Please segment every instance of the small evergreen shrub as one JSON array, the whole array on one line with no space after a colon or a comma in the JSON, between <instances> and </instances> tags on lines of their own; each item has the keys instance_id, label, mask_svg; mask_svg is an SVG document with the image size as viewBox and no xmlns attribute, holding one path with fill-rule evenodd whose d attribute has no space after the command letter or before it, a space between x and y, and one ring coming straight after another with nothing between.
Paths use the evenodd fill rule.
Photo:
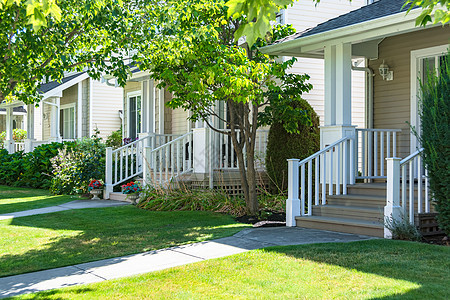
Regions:
<instances>
[{"instance_id":1,"label":"small evergreen shrub","mask_svg":"<svg viewBox=\"0 0 450 300\"><path fill-rule=\"evenodd\" d=\"M316 113L306 100L301 99L294 104L307 112L312 124L309 125L299 124L300 134L291 134L286 131L282 123L273 123L269 132L266 156L266 167L267 173L272 183L272 190L280 192L287 190L288 173L287 175L288 166L287 159L295 158L300 159L304 159L318 151L320 147L320 141L319 118Z\"/></svg>"},{"instance_id":2,"label":"small evergreen shrub","mask_svg":"<svg viewBox=\"0 0 450 300\"><path fill-rule=\"evenodd\" d=\"M122 146L123 139L122 128L119 129L119 130L112 132L110 136L108 136L105 143L106 145L106 147L118 148Z\"/></svg>"},{"instance_id":3,"label":"small evergreen shrub","mask_svg":"<svg viewBox=\"0 0 450 300\"><path fill-rule=\"evenodd\" d=\"M441 67L439 77L434 74L428 74L428 78L427 83L421 85L422 93L420 107L421 133L419 139L424 150L423 159L428 172L431 192L436 205L436 209L439 213L437 218L440 226L448 236L450 233L450 53L445 58Z\"/></svg>"}]
</instances>

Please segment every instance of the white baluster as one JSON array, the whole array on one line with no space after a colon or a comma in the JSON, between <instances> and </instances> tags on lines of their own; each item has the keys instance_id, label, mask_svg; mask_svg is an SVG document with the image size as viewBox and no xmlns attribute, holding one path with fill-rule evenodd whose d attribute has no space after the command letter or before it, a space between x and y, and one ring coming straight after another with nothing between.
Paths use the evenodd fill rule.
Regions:
<instances>
[{"instance_id":1,"label":"white baluster","mask_svg":"<svg viewBox=\"0 0 450 300\"><path fill-rule=\"evenodd\" d=\"M384 177L385 161L384 152L385 154L384 143L384 132L380 132L380 174L383 178Z\"/></svg>"},{"instance_id":2,"label":"white baluster","mask_svg":"<svg viewBox=\"0 0 450 300\"><path fill-rule=\"evenodd\" d=\"M300 175L301 181L300 186L301 196L300 200L301 199L300 203L301 207L301 215L304 216L305 214L305 176L305 164L302 164L300 168L301 168L301 177Z\"/></svg>"},{"instance_id":3,"label":"white baluster","mask_svg":"<svg viewBox=\"0 0 450 300\"><path fill-rule=\"evenodd\" d=\"M413 224L414 224L414 186L413 161L412 159L409 163L409 206L410 210L409 211L409 215L410 223Z\"/></svg>"},{"instance_id":4,"label":"white baluster","mask_svg":"<svg viewBox=\"0 0 450 300\"><path fill-rule=\"evenodd\" d=\"M348 154L349 156L348 150L349 142L351 141L345 141L343 145L343 194L346 195L347 195L347 188L348 168ZM351 167L350 170L352 170ZM350 159L351 161L351 156Z\"/></svg>"},{"instance_id":5,"label":"white baluster","mask_svg":"<svg viewBox=\"0 0 450 300\"><path fill-rule=\"evenodd\" d=\"M336 161L337 168L336 175L336 195L340 195L340 186L341 168L341 164L340 166L341 160L341 147L339 143L336 147L337 149L337 151L336 156L337 154Z\"/></svg>"},{"instance_id":6,"label":"white baluster","mask_svg":"<svg viewBox=\"0 0 450 300\"><path fill-rule=\"evenodd\" d=\"M374 164L374 176L376 177L378 174L378 139L378 132L375 132L373 133L374 137L374 150L373 148L374 158L373 160Z\"/></svg>"},{"instance_id":7,"label":"white baluster","mask_svg":"<svg viewBox=\"0 0 450 300\"><path fill-rule=\"evenodd\" d=\"M330 154L330 172L328 188L329 188L329 195L333 195L333 190L334 176L333 172L334 168L333 164L334 148L331 148L329 152Z\"/></svg>"},{"instance_id":8,"label":"white baluster","mask_svg":"<svg viewBox=\"0 0 450 300\"><path fill-rule=\"evenodd\" d=\"M323 164L322 171L322 205L325 205L326 203L326 180L327 182L326 173L326 153L327 152L323 153L321 161L322 161L322 166Z\"/></svg>"},{"instance_id":9,"label":"white baluster","mask_svg":"<svg viewBox=\"0 0 450 300\"><path fill-rule=\"evenodd\" d=\"M418 184L417 189L418 189L417 193L418 209L418 213L422 213L422 176L421 174L422 170L421 161L421 157L420 154L417 158L417 178Z\"/></svg>"},{"instance_id":10,"label":"white baluster","mask_svg":"<svg viewBox=\"0 0 450 300\"><path fill-rule=\"evenodd\" d=\"M319 174L320 168L320 164L319 159L320 161L320 156L317 156L315 160L315 205L319 205L319 197L320 181Z\"/></svg>"},{"instance_id":11,"label":"white baluster","mask_svg":"<svg viewBox=\"0 0 450 300\"><path fill-rule=\"evenodd\" d=\"M307 215L312 215L312 193L313 195L312 188L312 162L311 159L308 163L308 211Z\"/></svg>"}]
</instances>

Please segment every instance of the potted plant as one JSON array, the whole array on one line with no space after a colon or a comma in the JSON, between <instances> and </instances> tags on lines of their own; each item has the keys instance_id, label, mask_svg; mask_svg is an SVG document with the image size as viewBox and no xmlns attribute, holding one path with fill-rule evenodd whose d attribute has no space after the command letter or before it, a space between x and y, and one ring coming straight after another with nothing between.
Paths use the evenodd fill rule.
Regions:
<instances>
[{"instance_id":1,"label":"potted plant","mask_svg":"<svg viewBox=\"0 0 450 300\"><path fill-rule=\"evenodd\" d=\"M127 199L129 199L133 205L137 204L137 199L139 198L139 194L142 190L142 189L139 183L131 181L131 182L128 183L124 185L122 185L122 193L127 195Z\"/></svg>"},{"instance_id":2,"label":"potted plant","mask_svg":"<svg viewBox=\"0 0 450 300\"><path fill-rule=\"evenodd\" d=\"M100 200L99 196L103 193L103 188L102 190L104 183L100 180L95 179L91 180L88 186L89 193L93 195L92 200Z\"/></svg>"}]
</instances>

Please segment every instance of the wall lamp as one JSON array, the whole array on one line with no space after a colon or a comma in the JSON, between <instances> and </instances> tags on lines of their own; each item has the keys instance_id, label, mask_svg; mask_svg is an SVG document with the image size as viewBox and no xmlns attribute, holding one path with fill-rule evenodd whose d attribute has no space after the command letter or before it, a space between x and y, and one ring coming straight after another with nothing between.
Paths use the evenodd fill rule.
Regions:
<instances>
[{"instance_id":1,"label":"wall lamp","mask_svg":"<svg viewBox=\"0 0 450 300\"><path fill-rule=\"evenodd\" d=\"M393 79L393 71L390 70L388 65L386 64L385 63L383 59L383 63L382 63L379 68L379 72L383 79L383 80L388 81L392 81Z\"/></svg>"}]
</instances>

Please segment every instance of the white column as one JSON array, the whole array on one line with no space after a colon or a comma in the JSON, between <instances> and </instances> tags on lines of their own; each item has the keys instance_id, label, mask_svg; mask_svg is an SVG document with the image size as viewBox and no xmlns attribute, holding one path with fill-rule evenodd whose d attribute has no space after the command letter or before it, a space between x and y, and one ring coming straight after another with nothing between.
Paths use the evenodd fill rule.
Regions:
<instances>
[{"instance_id":1,"label":"white column","mask_svg":"<svg viewBox=\"0 0 450 300\"><path fill-rule=\"evenodd\" d=\"M347 126L351 125L351 67L352 63L351 59L352 53L352 48L350 43L341 44L336 46L336 124L339 125Z\"/></svg>"},{"instance_id":2,"label":"white column","mask_svg":"<svg viewBox=\"0 0 450 300\"><path fill-rule=\"evenodd\" d=\"M150 128L150 132L156 133L156 117L155 119L156 111L156 90L155 83L152 79L152 81L150 81L149 88L150 98L149 96L150 102L149 107L150 111L149 115L151 116L150 125L149 130Z\"/></svg>"},{"instance_id":3,"label":"white column","mask_svg":"<svg viewBox=\"0 0 450 300\"><path fill-rule=\"evenodd\" d=\"M401 216L400 197L400 164L401 158L386 158L387 162L387 180L386 201L386 205L384 208L384 220L386 223L386 219L391 219L397 221L401 221L402 215ZM392 233L385 226L384 231L384 238L392 238Z\"/></svg>"},{"instance_id":4,"label":"white column","mask_svg":"<svg viewBox=\"0 0 450 300\"><path fill-rule=\"evenodd\" d=\"M53 142L59 142L61 141L60 130L60 99L59 97L55 97L52 101L53 105L51 105L50 126L50 141Z\"/></svg>"},{"instance_id":5,"label":"white column","mask_svg":"<svg viewBox=\"0 0 450 300\"><path fill-rule=\"evenodd\" d=\"M27 153L33 151L33 142L35 141L34 134L34 114L35 108L33 104L28 104L27 107L27 117L26 115L27 121L27 129L26 127L27 133L27 138L25 141L25 152Z\"/></svg>"},{"instance_id":6,"label":"white column","mask_svg":"<svg viewBox=\"0 0 450 300\"><path fill-rule=\"evenodd\" d=\"M105 172L105 187L103 195L104 199L109 199L110 195L113 191L113 187L112 183L113 177L113 162L112 147L107 147L106 150Z\"/></svg>"},{"instance_id":7,"label":"white column","mask_svg":"<svg viewBox=\"0 0 450 300\"><path fill-rule=\"evenodd\" d=\"M286 201L286 226L291 227L296 227L296 222L295 217L300 216L301 212L300 210L299 189L299 165L300 159L288 159L288 198Z\"/></svg>"},{"instance_id":8,"label":"white column","mask_svg":"<svg viewBox=\"0 0 450 300\"><path fill-rule=\"evenodd\" d=\"M82 123L83 109L82 111L83 104L83 100L82 96L83 92L82 87L82 82L79 82L78 85L78 90L77 109L77 122L76 120L77 128L77 136L80 140L82 137Z\"/></svg>"},{"instance_id":9,"label":"white column","mask_svg":"<svg viewBox=\"0 0 450 300\"><path fill-rule=\"evenodd\" d=\"M11 107L7 107L6 110L6 136L4 146L8 153L14 153L15 149L14 150L13 130L13 108Z\"/></svg>"},{"instance_id":10,"label":"white column","mask_svg":"<svg viewBox=\"0 0 450 300\"><path fill-rule=\"evenodd\" d=\"M141 82L141 96L142 94L141 101L141 133L147 133L148 131L149 118L148 113L148 80Z\"/></svg>"},{"instance_id":11,"label":"white column","mask_svg":"<svg viewBox=\"0 0 450 300\"><path fill-rule=\"evenodd\" d=\"M159 134L163 134L165 133L164 128L164 118L165 104L164 89L160 89L159 92Z\"/></svg>"},{"instance_id":12,"label":"white column","mask_svg":"<svg viewBox=\"0 0 450 300\"><path fill-rule=\"evenodd\" d=\"M336 113L335 115L336 107L336 46L331 45L325 47L324 51L325 61L325 87L324 120L324 126L336 125Z\"/></svg>"},{"instance_id":13,"label":"white column","mask_svg":"<svg viewBox=\"0 0 450 300\"><path fill-rule=\"evenodd\" d=\"M193 131L193 165L194 173L203 174L207 174L209 169L208 162L208 157L209 137L208 128L194 128Z\"/></svg>"}]
</instances>

